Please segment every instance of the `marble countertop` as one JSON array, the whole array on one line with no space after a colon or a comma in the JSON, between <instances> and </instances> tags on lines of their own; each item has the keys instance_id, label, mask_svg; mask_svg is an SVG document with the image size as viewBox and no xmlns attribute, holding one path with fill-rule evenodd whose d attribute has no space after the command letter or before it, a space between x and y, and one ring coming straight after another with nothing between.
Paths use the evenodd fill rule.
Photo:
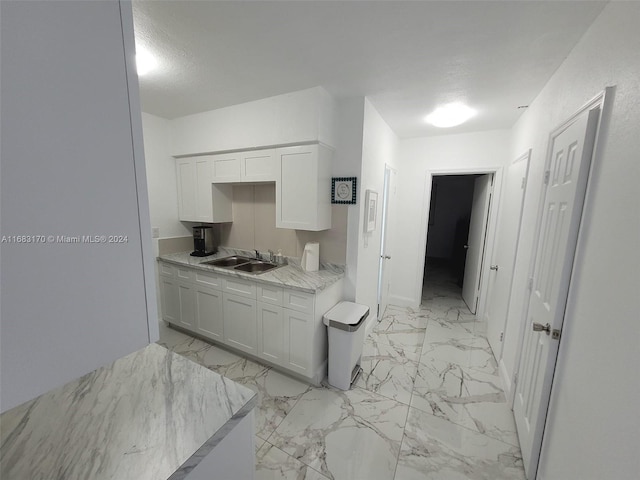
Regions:
<instances>
[{"instance_id":1,"label":"marble countertop","mask_svg":"<svg viewBox=\"0 0 640 480\"><path fill-rule=\"evenodd\" d=\"M298 261L294 259L289 259L289 264L271 271L257 275L209 265L204 265L203 262L232 255L252 255L246 251L221 248L217 254L205 257L192 257L189 252L184 252L162 255L158 259L170 263L241 278L267 284L276 285L311 293L320 292L345 276L345 266L323 263L318 272L308 272L302 269Z\"/></svg>"},{"instance_id":2,"label":"marble countertop","mask_svg":"<svg viewBox=\"0 0 640 480\"><path fill-rule=\"evenodd\" d=\"M0 415L0 476L3 480L44 478L142 480L181 479L231 431L236 424L254 408L256 400L254 392L156 344L152 344L115 362L10 410Z\"/></svg>"}]
</instances>

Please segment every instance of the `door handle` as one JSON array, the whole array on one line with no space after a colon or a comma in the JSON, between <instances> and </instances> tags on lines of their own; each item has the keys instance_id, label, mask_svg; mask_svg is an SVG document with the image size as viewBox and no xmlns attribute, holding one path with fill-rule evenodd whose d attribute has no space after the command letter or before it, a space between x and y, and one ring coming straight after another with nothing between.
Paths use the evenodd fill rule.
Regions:
<instances>
[{"instance_id":1,"label":"door handle","mask_svg":"<svg viewBox=\"0 0 640 480\"><path fill-rule=\"evenodd\" d=\"M391 256L385 255L381 255L380 258L385 259L391 259Z\"/></svg>"},{"instance_id":2,"label":"door handle","mask_svg":"<svg viewBox=\"0 0 640 480\"><path fill-rule=\"evenodd\" d=\"M469 245L464 245L464 249L468 249L469 247Z\"/></svg>"},{"instance_id":3,"label":"door handle","mask_svg":"<svg viewBox=\"0 0 640 480\"><path fill-rule=\"evenodd\" d=\"M490 268L490 270L493 270L498 271L499 267L498 265L491 265Z\"/></svg>"},{"instance_id":4,"label":"door handle","mask_svg":"<svg viewBox=\"0 0 640 480\"><path fill-rule=\"evenodd\" d=\"M548 322L545 326L539 323L532 323L533 331L538 332L542 331L546 332L547 335L550 335L551 331L551 327L549 323Z\"/></svg>"}]
</instances>

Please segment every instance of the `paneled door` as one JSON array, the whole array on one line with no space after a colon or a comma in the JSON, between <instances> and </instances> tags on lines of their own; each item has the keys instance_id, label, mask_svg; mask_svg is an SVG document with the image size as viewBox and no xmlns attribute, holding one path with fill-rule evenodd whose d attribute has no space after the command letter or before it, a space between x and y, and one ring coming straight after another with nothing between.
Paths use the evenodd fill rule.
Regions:
<instances>
[{"instance_id":1,"label":"paneled door","mask_svg":"<svg viewBox=\"0 0 640 480\"><path fill-rule=\"evenodd\" d=\"M530 150L526 153L514 160L508 168L505 187L501 202L500 225L498 229L497 243L489 277L487 291L488 300L485 310L485 319L487 323L487 337L497 362L501 358L504 333L512 285L513 274L518 246L522 214L530 156Z\"/></svg>"},{"instance_id":2,"label":"paneled door","mask_svg":"<svg viewBox=\"0 0 640 480\"><path fill-rule=\"evenodd\" d=\"M474 184L473 202L469 230L468 240L465 246L467 250L465 265L462 295L463 299L472 313L476 313L479 296L487 227L488 226L493 180L493 174L487 174L477 177Z\"/></svg>"},{"instance_id":3,"label":"paneled door","mask_svg":"<svg viewBox=\"0 0 640 480\"><path fill-rule=\"evenodd\" d=\"M518 381L515 393L514 412L526 473L529 479L535 478L558 349L578 234L599 114L599 108L578 114L551 135L549 166L545 174L545 190L541 207L541 220L537 245L534 275L529 302L524 342L521 356Z\"/></svg>"}]
</instances>

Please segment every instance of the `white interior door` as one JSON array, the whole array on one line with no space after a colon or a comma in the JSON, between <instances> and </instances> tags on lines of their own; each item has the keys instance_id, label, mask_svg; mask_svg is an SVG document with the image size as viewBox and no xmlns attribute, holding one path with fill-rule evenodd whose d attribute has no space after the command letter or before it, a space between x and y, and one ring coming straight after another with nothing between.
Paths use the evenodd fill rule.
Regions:
<instances>
[{"instance_id":1,"label":"white interior door","mask_svg":"<svg viewBox=\"0 0 640 480\"><path fill-rule=\"evenodd\" d=\"M473 202L469 228L469 233L467 243L465 247L467 250L462 293L463 299L472 313L476 314L477 302L478 302L486 233L488 223L490 203L493 180L493 174L481 175L475 180L474 187Z\"/></svg>"},{"instance_id":2,"label":"white interior door","mask_svg":"<svg viewBox=\"0 0 640 480\"><path fill-rule=\"evenodd\" d=\"M501 202L500 226L498 232L497 243L489 277L487 291L488 302L485 311L485 320L487 324L487 336L496 360L501 359L503 336L512 286L513 274L517 252L530 155L530 151L513 161L508 169L505 187Z\"/></svg>"},{"instance_id":3,"label":"white interior door","mask_svg":"<svg viewBox=\"0 0 640 480\"><path fill-rule=\"evenodd\" d=\"M378 290L378 319L381 319L387 307L390 277L389 273L392 259L392 236L388 227L393 216L393 206L395 205L396 185L396 171L386 165L385 172L383 194L381 241L379 267Z\"/></svg>"},{"instance_id":4,"label":"white interior door","mask_svg":"<svg viewBox=\"0 0 640 480\"><path fill-rule=\"evenodd\" d=\"M532 291L530 295L525 338L521 355L519 375L515 393L514 412L527 478L534 479L536 473L559 342L557 335L561 331L571 274L598 117L598 111L585 112L553 136L549 170L545 174L546 189L542 209L542 219L539 233Z\"/></svg>"}]
</instances>

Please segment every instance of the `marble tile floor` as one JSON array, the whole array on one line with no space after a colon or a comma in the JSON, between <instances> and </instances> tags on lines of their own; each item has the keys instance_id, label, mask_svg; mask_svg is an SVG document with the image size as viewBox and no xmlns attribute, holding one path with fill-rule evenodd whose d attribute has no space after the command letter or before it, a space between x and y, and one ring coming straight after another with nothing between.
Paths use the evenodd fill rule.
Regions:
<instances>
[{"instance_id":1,"label":"marble tile floor","mask_svg":"<svg viewBox=\"0 0 640 480\"><path fill-rule=\"evenodd\" d=\"M362 362L363 372L352 389L346 392L327 386L316 388L262 365L167 327L161 327L160 344L244 385L259 393L256 414L256 479L405 480L409 479L468 480L525 479L512 412L507 405L494 360L484 334L484 326L471 315L460 296L460 290L444 271L435 270L425 280L422 305L417 309L389 306L382 320L374 325L364 344Z\"/></svg>"}]
</instances>

